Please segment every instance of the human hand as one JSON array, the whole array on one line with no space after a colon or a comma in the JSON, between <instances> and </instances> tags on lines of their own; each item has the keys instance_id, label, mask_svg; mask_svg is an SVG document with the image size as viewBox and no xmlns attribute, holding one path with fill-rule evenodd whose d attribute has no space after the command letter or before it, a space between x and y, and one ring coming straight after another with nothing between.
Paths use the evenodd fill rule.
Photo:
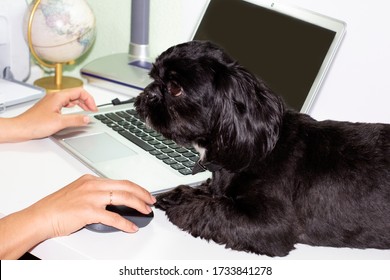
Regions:
<instances>
[{"instance_id":1,"label":"human hand","mask_svg":"<svg viewBox=\"0 0 390 280\"><path fill-rule=\"evenodd\" d=\"M117 214L109 211L104 208L111 203L114 205L125 205L135 209L142 213L147 214L152 211L150 205L155 204L155 198L147 191L136 184L129 181L112 180L89 175L85 175L54 193L44 198L25 210L31 212L30 217L40 217L37 219L42 219L39 224L43 240L54 237L68 235L91 223L102 223L109 226L112 226L126 232L136 232L138 229L136 225Z\"/></svg>"},{"instance_id":2,"label":"human hand","mask_svg":"<svg viewBox=\"0 0 390 280\"><path fill-rule=\"evenodd\" d=\"M66 127L77 126L83 126L89 124L89 117L81 114L65 115L61 114L61 109L65 107L73 107L77 105L87 111L97 111L96 105L91 95L82 88L73 88L71 89L65 90L48 94L27 111L16 117L11 119L12 123L11 129L7 129L8 142L22 141L46 137L51 135Z\"/></svg>"}]
</instances>

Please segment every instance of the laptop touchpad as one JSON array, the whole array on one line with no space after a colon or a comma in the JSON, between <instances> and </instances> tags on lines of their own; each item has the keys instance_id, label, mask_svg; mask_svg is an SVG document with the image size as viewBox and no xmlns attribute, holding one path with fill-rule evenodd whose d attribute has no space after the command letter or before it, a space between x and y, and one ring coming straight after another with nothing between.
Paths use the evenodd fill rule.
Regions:
<instances>
[{"instance_id":1,"label":"laptop touchpad","mask_svg":"<svg viewBox=\"0 0 390 280\"><path fill-rule=\"evenodd\" d=\"M101 134L96 134L85 136L66 139L64 141L68 144L74 149L82 155L92 162L100 162L125 157L136 154L135 152L109 135L105 133L99 133Z\"/></svg>"}]
</instances>

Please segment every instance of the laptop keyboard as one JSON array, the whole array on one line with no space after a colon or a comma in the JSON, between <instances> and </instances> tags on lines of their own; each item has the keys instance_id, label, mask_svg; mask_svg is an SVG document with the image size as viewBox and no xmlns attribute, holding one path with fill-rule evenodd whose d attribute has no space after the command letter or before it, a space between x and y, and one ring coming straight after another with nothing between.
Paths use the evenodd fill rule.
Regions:
<instances>
[{"instance_id":1,"label":"laptop keyboard","mask_svg":"<svg viewBox=\"0 0 390 280\"><path fill-rule=\"evenodd\" d=\"M192 169L199 158L198 153L192 148L187 148L177 145L174 141L167 139L159 133L152 129L147 127L144 122L139 119L138 115L134 109L126 110L103 114L94 115L94 117L127 139L140 147L182 174L184 175L188 175L192 174Z\"/></svg>"}]
</instances>

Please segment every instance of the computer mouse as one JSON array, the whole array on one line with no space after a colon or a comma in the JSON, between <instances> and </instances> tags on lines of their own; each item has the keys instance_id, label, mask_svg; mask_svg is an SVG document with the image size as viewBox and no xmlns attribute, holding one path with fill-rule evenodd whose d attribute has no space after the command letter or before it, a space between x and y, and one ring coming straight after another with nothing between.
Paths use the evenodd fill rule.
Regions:
<instances>
[{"instance_id":1,"label":"computer mouse","mask_svg":"<svg viewBox=\"0 0 390 280\"><path fill-rule=\"evenodd\" d=\"M148 214L143 214L132 208L125 206L108 205L106 208L108 210L117 213L122 216L128 220L132 222L140 228L147 226L151 221L153 219L154 215L153 211ZM86 229L96 232L101 232L103 233L119 231L117 228L99 223L89 224L89 225L85 226Z\"/></svg>"}]
</instances>

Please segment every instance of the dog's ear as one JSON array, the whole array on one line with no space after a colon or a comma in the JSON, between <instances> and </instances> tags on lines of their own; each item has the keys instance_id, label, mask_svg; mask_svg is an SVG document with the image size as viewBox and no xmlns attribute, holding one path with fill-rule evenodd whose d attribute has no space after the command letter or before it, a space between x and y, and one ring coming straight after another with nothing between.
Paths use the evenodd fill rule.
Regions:
<instances>
[{"instance_id":1,"label":"dog's ear","mask_svg":"<svg viewBox=\"0 0 390 280\"><path fill-rule=\"evenodd\" d=\"M214 70L215 75L213 84L215 88L212 96L213 100L209 100L213 118L210 123L212 133L211 137L214 141L209 149L210 152L223 161L223 164L230 164L226 168L232 170L236 170L248 167L255 160L261 159L268 155L274 147L279 136L279 129L281 124L284 111L284 104L282 99L271 91L261 80L257 78L237 63L230 63L230 65L223 65Z\"/></svg>"}]
</instances>

